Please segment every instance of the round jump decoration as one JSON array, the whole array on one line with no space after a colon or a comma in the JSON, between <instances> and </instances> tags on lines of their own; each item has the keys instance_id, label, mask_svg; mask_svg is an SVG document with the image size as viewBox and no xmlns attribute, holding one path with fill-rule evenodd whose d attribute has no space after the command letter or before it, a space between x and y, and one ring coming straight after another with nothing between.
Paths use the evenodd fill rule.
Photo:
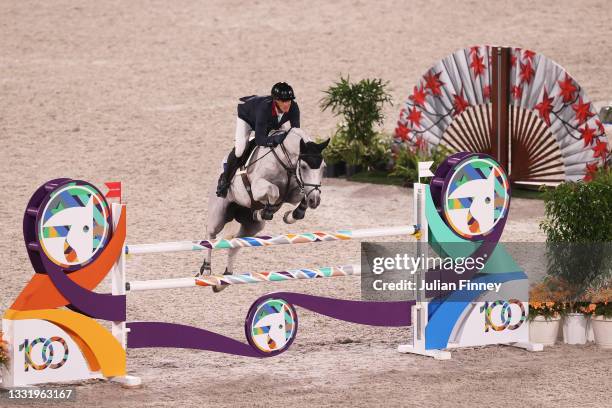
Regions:
<instances>
[{"instance_id":1,"label":"round jump decoration","mask_svg":"<svg viewBox=\"0 0 612 408\"><path fill-rule=\"evenodd\" d=\"M483 155L475 155L459 163L452 171L443 193L444 203L443 209L445 218L450 226L458 235L470 239L477 239L488 234L507 213L510 200L510 187L505 173L502 167L491 158Z\"/></svg>"},{"instance_id":2,"label":"round jump decoration","mask_svg":"<svg viewBox=\"0 0 612 408\"><path fill-rule=\"evenodd\" d=\"M245 323L245 334L250 345L255 349L265 355L274 355L282 353L290 347L297 334L298 323L297 314L293 306L282 298L266 297L254 303L249 309Z\"/></svg>"},{"instance_id":3,"label":"round jump decoration","mask_svg":"<svg viewBox=\"0 0 612 408\"><path fill-rule=\"evenodd\" d=\"M50 192L41 196L35 193L28 206L24 220L24 231L31 231L26 241L29 250L35 250L41 258L45 258L56 266L68 271L74 271L92 262L105 247L111 235L111 217L108 205L103 195L98 189L88 182L66 179L58 179L45 184L40 190L45 193Z\"/></svg>"},{"instance_id":4,"label":"round jump decoration","mask_svg":"<svg viewBox=\"0 0 612 408\"><path fill-rule=\"evenodd\" d=\"M509 212L511 189L509 180L503 167L489 155L478 153L471 153L461 152L450 156L439 166L431 183L432 199L439 214L449 228L459 237L472 241L478 241L491 236L494 231L500 234Z\"/></svg>"}]
</instances>

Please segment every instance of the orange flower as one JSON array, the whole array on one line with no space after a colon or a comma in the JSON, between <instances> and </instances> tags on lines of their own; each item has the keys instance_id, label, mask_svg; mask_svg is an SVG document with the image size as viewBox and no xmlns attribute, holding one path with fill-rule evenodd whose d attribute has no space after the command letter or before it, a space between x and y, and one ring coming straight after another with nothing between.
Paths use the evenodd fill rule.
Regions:
<instances>
[{"instance_id":1,"label":"orange flower","mask_svg":"<svg viewBox=\"0 0 612 408\"><path fill-rule=\"evenodd\" d=\"M3 364L7 362L8 358L8 343L2 339L2 333L0 330L0 364Z\"/></svg>"}]
</instances>

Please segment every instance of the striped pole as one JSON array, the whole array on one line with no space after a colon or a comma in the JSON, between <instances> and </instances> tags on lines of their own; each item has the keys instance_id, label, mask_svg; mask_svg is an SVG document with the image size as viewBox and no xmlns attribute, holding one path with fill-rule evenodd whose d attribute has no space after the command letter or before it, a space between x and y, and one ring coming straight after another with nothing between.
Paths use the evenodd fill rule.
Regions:
<instances>
[{"instance_id":1,"label":"striped pole","mask_svg":"<svg viewBox=\"0 0 612 408\"><path fill-rule=\"evenodd\" d=\"M138 254L185 251L200 251L208 249L226 249L250 247L261 247L281 245L339 241L389 236L412 235L419 237L420 231L417 225L350 230L342 230L333 232L323 231L294 234L284 234L273 236L261 235L263 236L213 240L191 241L181 241L150 244L128 245L125 250L126 254Z\"/></svg>"},{"instance_id":2,"label":"striped pole","mask_svg":"<svg viewBox=\"0 0 612 408\"><path fill-rule=\"evenodd\" d=\"M352 264L332 267L312 268L313 269L306 268L272 272L248 273L233 275L211 275L196 277L169 279L138 281L128 282L126 285L126 291L140 291L164 289L193 287L198 286L206 287L210 286L247 284L265 282L276 282L280 281L325 278L360 275L362 267L358 264Z\"/></svg>"}]
</instances>

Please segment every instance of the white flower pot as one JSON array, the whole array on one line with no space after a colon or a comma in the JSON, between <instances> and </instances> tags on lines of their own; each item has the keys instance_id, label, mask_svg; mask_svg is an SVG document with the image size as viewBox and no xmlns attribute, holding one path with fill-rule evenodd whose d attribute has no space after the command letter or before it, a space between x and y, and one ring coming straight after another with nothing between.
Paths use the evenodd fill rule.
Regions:
<instances>
[{"instance_id":1,"label":"white flower pot","mask_svg":"<svg viewBox=\"0 0 612 408\"><path fill-rule=\"evenodd\" d=\"M557 338L557 334L559 330L560 321L560 317L552 318L548 320L541 316L537 316L529 323L529 333L530 341L548 346L554 345Z\"/></svg>"},{"instance_id":2,"label":"white flower pot","mask_svg":"<svg viewBox=\"0 0 612 408\"><path fill-rule=\"evenodd\" d=\"M587 317L587 342L593 342L595 341L593 327L593 320L590 316L588 319Z\"/></svg>"},{"instance_id":3,"label":"white flower pot","mask_svg":"<svg viewBox=\"0 0 612 408\"><path fill-rule=\"evenodd\" d=\"M563 332L564 342L567 344L586 344L587 338L587 318L584 314L580 313L569 313L564 317L563 324Z\"/></svg>"},{"instance_id":4,"label":"white flower pot","mask_svg":"<svg viewBox=\"0 0 612 408\"><path fill-rule=\"evenodd\" d=\"M612 319L607 319L602 316L593 316L591 321L593 329L596 344L600 347L606 349L612 349Z\"/></svg>"}]
</instances>

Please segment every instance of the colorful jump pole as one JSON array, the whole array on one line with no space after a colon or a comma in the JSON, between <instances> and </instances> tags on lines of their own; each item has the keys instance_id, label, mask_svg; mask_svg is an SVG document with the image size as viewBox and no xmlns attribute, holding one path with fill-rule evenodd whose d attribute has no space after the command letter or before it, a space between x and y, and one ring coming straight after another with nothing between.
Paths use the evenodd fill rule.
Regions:
<instances>
[{"instance_id":1,"label":"colorful jump pole","mask_svg":"<svg viewBox=\"0 0 612 408\"><path fill-rule=\"evenodd\" d=\"M280 281L324 278L348 276L358 276L361 272L361 265L357 264L344 265L331 267L293 269L284 271L251 273L246 273L234 275L212 275L195 277L140 281L126 282L126 290L131 292L140 291L203 286L201 287L225 285L250 284L264 282L276 282Z\"/></svg>"},{"instance_id":2,"label":"colorful jump pole","mask_svg":"<svg viewBox=\"0 0 612 408\"><path fill-rule=\"evenodd\" d=\"M125 254L138 254L187 251L200 251L208 249L227 249L249 247L262 247L282 245L320 242L339 241L389 236L412 235L418 236L420 232L417 225L349 230L341 230L333 232L323 231L293 234L284 234L273 236L263 235L255 237L247 237L227 239L192 241L182 241L159 243L131 245L126 246Z\"/></svg>"}]
</instances>

